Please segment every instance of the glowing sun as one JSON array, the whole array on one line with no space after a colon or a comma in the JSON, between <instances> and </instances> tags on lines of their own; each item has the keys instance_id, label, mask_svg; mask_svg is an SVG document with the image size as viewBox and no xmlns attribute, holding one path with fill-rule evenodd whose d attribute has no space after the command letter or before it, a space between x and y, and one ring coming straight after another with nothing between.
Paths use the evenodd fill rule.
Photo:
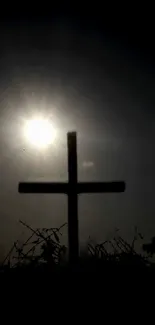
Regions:
<instances>
[{"instance_id":1,"label":"glowing sun","mask_svg":"<svg viewBox=\"0 0 155 325\"><path fill-rule=\"evenodd\" d=\"M25 125L25 135L28 141L33 145L39 148L45 148L49 146L51 144L55 142L56 134L56 130L49 120L44 119L40 118L35 118L37 119L32 119L27 121Z\"/></svg>"}]
</instances>

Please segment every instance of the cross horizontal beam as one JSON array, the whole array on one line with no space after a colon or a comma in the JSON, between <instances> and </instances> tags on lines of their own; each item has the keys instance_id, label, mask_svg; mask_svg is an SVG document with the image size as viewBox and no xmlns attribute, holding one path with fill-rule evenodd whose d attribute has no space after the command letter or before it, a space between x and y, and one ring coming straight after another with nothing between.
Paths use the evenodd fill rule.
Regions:
<instances>
[{"instance_id":1,"label":"cross horizontal beam","mask_svg":"<svg viewBox=\"0 0 155 325\"><path fill-rule=\"evenodd\" d=\"M18 189L19 193L41 193L39 194L48 193L67 194L68 204L68 230L69 252L69 259L70 265L75 265L78 261L79 254L78 233L78 194L83 193L117 193L125 191L125 181L100 182L78 182L77 163L77 137L76 132L68 132L67 135L68 159L68 182L19 182Z\"/></svg>"},{"instance_id":2,"label":"cross horizontal beam","mask_svg":"<svg viewBox=\"0 0 155 325\"><path fill-rule=\"evenodd\" d=\"M116 193L125 191L125 182L121 181L114 181L110 182L80 182L75 185L72 185L68 183L56 182L20 182L18 188L19 193L54 193L58 194L62 193L67 194L72 191L78 194L83 193L109 193L116 192Z\"/></svg>"}]
</instances>

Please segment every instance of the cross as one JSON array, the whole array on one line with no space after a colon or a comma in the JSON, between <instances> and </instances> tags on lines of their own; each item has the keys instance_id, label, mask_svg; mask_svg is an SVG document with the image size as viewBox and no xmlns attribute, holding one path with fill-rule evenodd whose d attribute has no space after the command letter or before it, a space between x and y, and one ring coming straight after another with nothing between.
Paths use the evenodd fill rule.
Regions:
<instances>
[{"instance_id":1,"label":"cross","mask_svg":"<svg viewBox=\"0 0 155 325\"><path fill-rule=\"evenodd\" d=\"M69 253L69 262L72 264L77 264L79 255L78 230L78 195L81 193L104 193L121 192L125 191L125 184L123 181L101 182L78 182L77 171L77 137L76 132L69 132L67 135L68 157L68 183L56 182L20 182L18 188L19 193L64 193L68 195L68 231Z\"/></svg>"}]
</instances>

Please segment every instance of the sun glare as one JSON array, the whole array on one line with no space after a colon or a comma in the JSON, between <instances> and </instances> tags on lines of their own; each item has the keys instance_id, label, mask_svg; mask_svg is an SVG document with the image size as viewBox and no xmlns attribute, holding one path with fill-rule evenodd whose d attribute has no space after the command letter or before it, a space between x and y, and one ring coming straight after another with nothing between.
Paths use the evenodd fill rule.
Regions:
<instances>
[{"instance_id":1,"label":"sun glare","mask_svg":"<svg viewBox=\"0 0 155 325\"><path fill-rule=\"evenodd\" d=\"M49 146L50 144L54 143L56 135L56 130L50 122L49 120L43 119L39 118L41 119L35 119L29 120L26 122L25 129L25 135L28 141L33 145L39 148L45 148Z\"/></svg>"}]
</instances>

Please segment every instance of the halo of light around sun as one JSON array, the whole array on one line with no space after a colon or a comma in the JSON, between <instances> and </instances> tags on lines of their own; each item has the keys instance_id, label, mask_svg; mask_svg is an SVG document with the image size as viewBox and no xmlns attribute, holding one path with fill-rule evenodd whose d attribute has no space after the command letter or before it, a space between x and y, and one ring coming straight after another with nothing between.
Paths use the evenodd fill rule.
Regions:
<instances>
[{"instance_id":1,"label":"halo of light around sun","mask_svg":"<svg viewBox=\"0 0 155 325\"><path fill-rule=\"evenodd\" d=\"M54 143L56 136L56 130L50 121L46 119L38 118L34 118L36 119L33 119L26 121L25 126L25 131L24 129L25 136L29 143L33 145L38 148L45 148L49 146L50 144Z\"/></svg>"}]
</instances>

